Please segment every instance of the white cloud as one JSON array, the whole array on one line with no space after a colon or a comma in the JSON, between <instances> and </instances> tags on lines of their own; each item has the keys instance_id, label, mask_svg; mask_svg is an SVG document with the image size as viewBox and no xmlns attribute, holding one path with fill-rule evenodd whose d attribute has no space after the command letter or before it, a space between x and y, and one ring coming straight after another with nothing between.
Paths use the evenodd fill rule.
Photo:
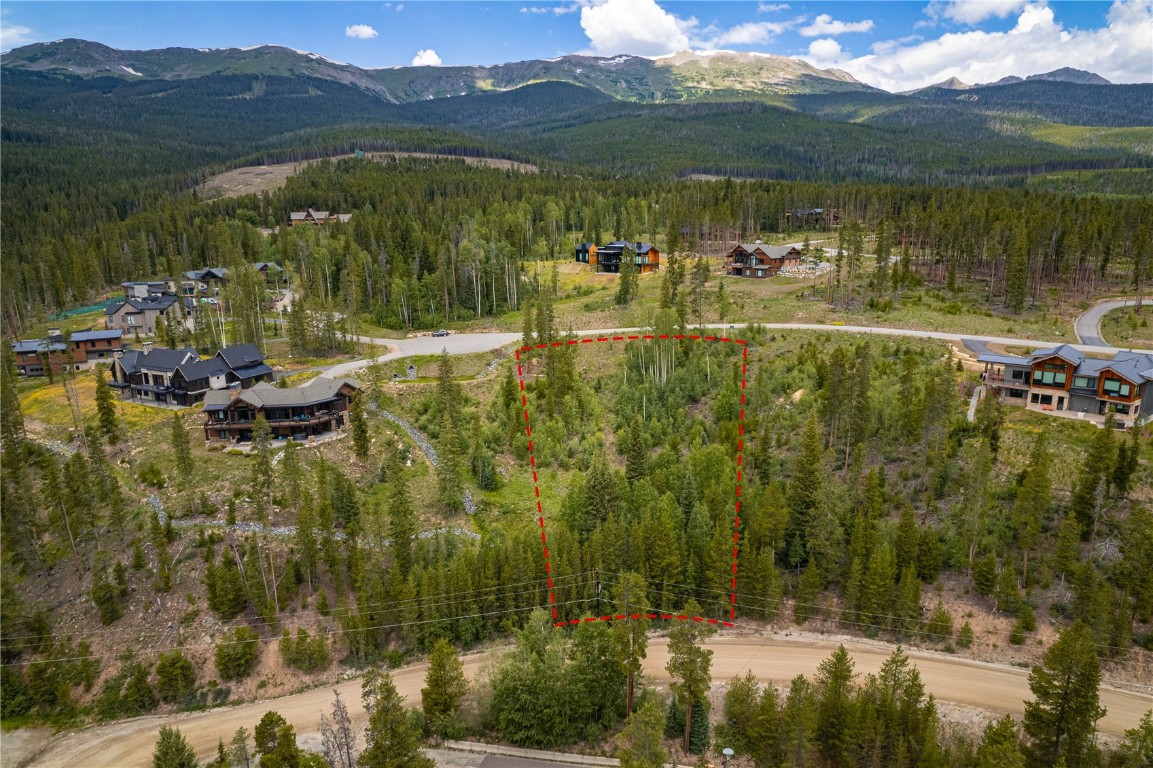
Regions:
<instances>
[{"instance_id":1,"label":"white cloud","mask_svg":"<svg viewBox=\"0 0 1153 768\"><path fill-rule=\"evenodd\" d=\"M835 20L828 14L819 14L812 23L800 30L800 34L807 37L834 36L849 33L867 32L873 30L874 22L869 19L857 22L847 22Z\"/></svg>"},{"instance_id":2,"label":"white cloud","mask_svg":"<svg viewBox=\"0 0 1153 768\"><path fill-rule=\"evenodd\" d=\"M442 61L439 55L432 49L420 49L411 61L412 66L442 66Z\"/></svg>"},{"instance_id":3,"label":"white cloud","mask_svg":"<svg viewBox=\"0 0 1153 768\"><path fill-rule=\"evenodd\" d=\"M540 7L541 6L520 7L520 13L546 14L563 15L577 12L583 8L588 7L594 4L594 0L573 0L570 2L556 5Z\"/></svg>"},{"instance_id":4,"label":"white cloud","mask_svg":"<svg viewBox=\"0 0 1153 768\"><path fill-rule=\"evenodd\" d=\"M28 27L19 25L7 26L9 25L0 25L0 50L7 51L15 47L31 42L31 34L32 30Z\"/></svg>"},{"instance_id":5,"label":"white cloud","mask_svg":"<svg viewBox=\"0 0 1153 768\"><path fill-rule=\"evenodd\" d=\"M769 42L774 37L790 27L790 23L751 22L738 25L725 31L718 33L709 39L709 47L715 47L729 45L745 45Z\"/></svg>"},{"instance_id":6,"label":"white cloud","mask_svg":"<svg viewBox=\"0 0 1153 768\"><path fill-rule=\"evenodd\" d=\"M395 9L397 13L403 12L405 8L405 4L401 3L396 6L396 9Z\"/></svg>"},{"instance_id":7,"label":"white cloud","mask_svg":"<svg viewBox=\"0 0 1153 768\"><path fill-rule=\"evenodd\" d=\"M812 41L809 46L807 58L811 63L818 67L825 68L841 64L845 57L845 53L840 44L833 38L823 38Z\"/></svg>"},{"instance_id":8,"label":"white cloud","mask_svg":"<svg viewBox=\"0 0 1153 768\"><path fill-rule=\"evenodd\" d=\"M1153 26L1153 0L1115 0L1108 13L1106 26L1095 29L1065 28L1055 17L1054 10L1042 0L1034 0L1021 7L1014 27L1006 32L988 32L977 30L944 34L937 38L906 44L887 41L874 45L872 54L840 61L837 65L869 84L892 91L920 88L953 76L970 83L992 82L1008 75L1024 76L1070 67L1095 72L1114 82L1150 82L1150 63L1153 59L1153 39L1148 32ZM825 41L815 41L810 47L810 56L822 55L827 63L834 51ZM815 54L812 48L818 43L822 44Z\"/></svg>"},{"instance_id":9,"label":"white cloud","mask_svg":"<svg viewBox=\"0 0 1153 768\"><path fill-rule=\"evenodd\" d=\"M788 10L790 6L784 3L771 3L759 2L757 9L757 13L771 13Z\"/></svg>"},{"instance_id":10,"label":"white cloud","mask_svg":"<svg viewBox=\"0 0 1153 768\"><path fill-rule=\"evenodd\" d=\"M1025 5L1027 0L947 0L943 4L935 7L933 13L963 24L974 25L988 18L1006 18L1009 14L1018 12Z\"/></svg>"},{"instance_id":11,"label":"white cloud","mask_svg":"<svg viewBox=\"0 0 1153 768\"><path fill-rule=\"evenodd\" d=\"M697 27L696 18L681 19L663 9L653 0L604 0L598 4L581 8L580 23L590 42L593 54L610 56L621 54L656 56L688 49L690 45L690 33Z\"/></svg>"},{"instance_id":12,"label":"white cloud","mask_svg":"<svg viewBox=\"0 0 1153 768\"><path fill-rule=\"evenodd\" d=\"M354 24L346 27L345 32L346 36L353 38L366 40L376 38L379 34L374 28L369 25L363 24Z\"/></svg>"}]
</instances>

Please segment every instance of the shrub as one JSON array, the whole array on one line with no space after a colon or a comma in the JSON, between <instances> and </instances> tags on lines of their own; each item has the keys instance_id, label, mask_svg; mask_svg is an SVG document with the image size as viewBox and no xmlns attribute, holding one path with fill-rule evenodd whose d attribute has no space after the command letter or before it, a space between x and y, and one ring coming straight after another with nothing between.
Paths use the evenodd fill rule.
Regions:
<instances>
[{"instance_id":1,"label":"shrub","mask_svg":"<svg viewBox=\"0 0 1153 768\"><path fill-rule=\"evenodd\" d=\"M294 639L285 628L279 644L280 652L283 660L288 666L293 667L305 672L316 672L329 667L330 659L326 639L321 633L311 638L305 629L299 628Z\"/></svg>"},{"instance_id":2,"label":"shrub","mask_svg":"<svg viewBox=\"0 0 1153 768\"><path fill-rule=\"evenodd\" d=\"M252 671L256 662L258 647L259 635L249 627L241 626L236 629L232 636L226 636L224 640L216 646L215 661L219 673L222 680L238 680L247 677Z\"/></svg>"},{"instance_id":3,"label":"shrub","mask_svg":"<svg viewBox=\"0 0 1153 768\"><path fill-rule=\"evenodd\" d=\"M196 676L195 671L191 663L179 649L159 656L156 669L158 690L161 700L171 703L180 702L191 696L194 691Z\"/></svg>"},{"instance_id":4,"label":"shrub","mask_svg":"<svg viewBox=\"0 0 1153 768\"><path fill-rule=\"evenodd\" d=\"M155 462L148 461L141 465L138 471L137 476L140 482L158 489L165 487L166 481L163 473Z\"/></svg>"},{"instance_id":5,"label":"shrub","mask_svg":"<svg viewBox=\"0 0 1153 768\"><path fill-rule=\"evenodd\" d=\"M963 649L967 649L970 648L974 639L974 634L970 624L967 620L958 632L956 640L957 640L957 645Z\"/></svg>"}]
</instances>

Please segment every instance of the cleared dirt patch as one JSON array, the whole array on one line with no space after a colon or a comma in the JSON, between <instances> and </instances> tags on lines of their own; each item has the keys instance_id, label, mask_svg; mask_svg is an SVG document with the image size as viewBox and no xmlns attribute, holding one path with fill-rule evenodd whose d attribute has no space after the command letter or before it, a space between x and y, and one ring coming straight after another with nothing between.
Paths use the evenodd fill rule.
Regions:
<instances>
[{"instance_id":1,"label":"cleared dirt patch","mask_svg":"<svg viewBox=\"0 0 1153 768\"><path fill-rule=\"evenodd\" d=\"M234 169L212 177L196 188L197 193L206 198L229 197L261 193L282 187L288 178L317 160L270 165L252 166ZM539 169L533 165L498 158L464 157L432 153L410 152L381 152L377 153L366 153L365 157L380 161L403 158L460 159L471 165L530 173L536 173ZM334 160L352 157L351 153L323 159Z\"/></svg>"}]
</instances>

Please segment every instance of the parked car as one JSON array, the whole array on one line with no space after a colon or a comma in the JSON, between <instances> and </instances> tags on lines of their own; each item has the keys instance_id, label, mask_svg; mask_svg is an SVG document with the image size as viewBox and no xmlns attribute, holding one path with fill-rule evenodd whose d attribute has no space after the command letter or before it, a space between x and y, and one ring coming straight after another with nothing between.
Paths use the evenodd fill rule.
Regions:
<instances>
[{"instance_id":1,"label":"parked car","mask_svg":"<svg viewBox=\"0 0 1153 768\"><path fill-rule=\"evenodd\" d=\"M433 332L432 335L434 337L445 337L450 335L449 331L445 329L440 329Z\"/></svg>"}]
</instances>

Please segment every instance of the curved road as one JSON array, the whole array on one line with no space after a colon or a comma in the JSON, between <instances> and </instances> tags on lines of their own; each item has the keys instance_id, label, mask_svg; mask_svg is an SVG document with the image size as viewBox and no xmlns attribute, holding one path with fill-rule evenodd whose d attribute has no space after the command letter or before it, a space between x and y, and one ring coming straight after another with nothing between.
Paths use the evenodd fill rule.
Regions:
<instances>
[{"instance_id":1,"label":"curved road","mask_svg":"<svg viewBox=\"0 0 1153 768\"><path fill-rule=\"evenodd\" d=\"M520 333L456 333L446 337L425 336L407 339L382 339L370 337L356 337L359 342L389 347L389 352L381 356L328 366L321 375L333 378L349 375L375 362L384 362L416 355L435 355L447 350L450 355L469 354L493 350L515 343L523 337ZM765 323L760 326L770 330L805 330L925 338L962 343L968 350L981 354L989 343L1041 348L1061 343L1005 337L975 335L956 332L923 331L898 328L804 323ZM1086 336L1085 328L1096 329L1101 317L1112 309L1124 306L1124 301L1101 303L1080 316L1076 322L1077 332L1083 343L1073 345L1083 351L1109 354L1118 350L1093 334ZM575 330L577 336L605 336L639 333L646 329L634 328ZM714 330L748 327L743 324L710 324L705 327Z\"/></svg>"},{"instance_id":2,"label":"curved road","mask_svg":"<svg viewBox=\"0 0 1153 768\"><path fill-rule=\"evenodd\" d=\"M62 735L35 758L35 765L50 768L148 767L161 724L178 727L202 760L213 757L218 737L227 740L240 726L251 730L267 710L275 710L295 726L302 747L320 749L318 726L321 711L331 713L332 688L338 688L357 726L366 719L360 697L360 679L356 678L342 683L265 702L256 702L198 713L144 717ZM908 654L919 670L927 692L941 701L1021 716L1025 699L1032 699L1024 669L911 650ZM713 680L722 683L751 669L762 680L786 683L798 674L813 675L817 667L837 647L837 641L776 634L757 637L718 635L706 644L715 651L712 672ZM1153 708L1153 693L1139 693L1102 686L1101 702L1109 712L1097 725L1101 731L1116 735L1136 726L1143 714ZM856 674L876 673L893 648L881 643L845 641L846 648L853 654ZM418 703L427 665L420 663L398 669L392 673L399 692L409 705ZM644 669L649 678L666 682L667 637L651 637ZM474 679L491 653L463 657L465 674Z\"/></svg>"},{"instance_id":3,"label":"curved road","mask_svg":"<svg viewBox=\"0 0 1153 768\"><path fill-rule=\"evenodd\" d=\"M1114 310L1131 306L1135 303L1125 299L1105 301L1097 304L1077 318L1075 322L1075 331L1082 344L1109 347L1100 334L1100 326L1106 314Z\"/></svg>"}]
</instances>

